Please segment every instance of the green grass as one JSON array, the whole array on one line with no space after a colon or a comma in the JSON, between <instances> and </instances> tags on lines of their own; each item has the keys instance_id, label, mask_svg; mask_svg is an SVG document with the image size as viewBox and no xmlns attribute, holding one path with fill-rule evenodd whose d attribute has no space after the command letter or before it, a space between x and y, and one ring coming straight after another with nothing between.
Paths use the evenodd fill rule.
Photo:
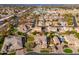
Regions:
<instances>
[{"instance_id":1,"label":"green grass","mask_svg":"<svg viewBox=\"0 0 79 59\"><path fill-rule=\"evenodd\" d=\"M27 51L32 51L32 49L34 46L34 37L32 35L28 35L27 39L27 43L26 41L25 45L27 49Z\"/></svg>"},{"instance_id":2,"label":"green grass","mask_svg":"<svg viewBox=\"0 0 79 59\"><path fill-rule=\"evenodd\" d=\"M34 37L32 35L28 35L27 40L28 41L34 41Z\"/></svg>"},{"instance_id":3,"label":"green grass","mask_svg":"<svg viewBox=\"0 0 79 59\"><path fill-rule=\"evenodd\" d=\"M32 48L27 48L28 53L29 52L32 52L33 51Z\"/></svg>"},{"instance_id":4,"label":"green grass","mask_svg":"<svg viewBox=\"0 0 79 59\"><path fill-rule=\"evenodd\" d=\"M18 33L17 27L16 29L13 25L9 25L10 29L9 31L8 31L10 35L12 35L16 33L17 31Z\"/></svg>"},{"instance_id":5,"label":"green grass","mask_svg":"<svg viewBox=\"0 0 79 59\"><path fill-rule=\"evenodd\" d=\"M29 42L25 43L25 47L27 50L28 51L32 51L32 48L34 48L34 42L32 41L27 41Z\"/></svg>"},{"instance_id":6,"label":"green grass","mask_svg":"<svg viewBox=\"0 0 79 59\"><path fill-rule=\"evenodd\" d=\"M79 40L79 33L76 32L75 35Z\"/></svg>"},{"instance_id":7,"label":"green grass","mask_svg":"<svg viewBox=\"0 0 79 59\"><path fill-rule=\"evenodd\" d=\"M72 18L69 17L67 23L68 21L68 25L73 25Z\"/></svg>"},{"instance_id":8,"label":"green grass","mask_svg":"<svg viewBox=\"0 0 79 59\"><path fill-rule=\"evenodd\" d=\"M73 25L72 16L72 14L70 13L66 14L63 15L65 20L67 21L68 25Z\"/></svg>"},{"instance_id":9,"label":"green grass","mask_svg":"<svg viewBox=\"0 0 79 59\"><path fill-rule=\"evenodd\" d=\"M79 54L79 49L77 50L78 52Z\"/></svg>"},{"instance_id":10,"label":"green grass","mask_svg":"<svg viewBox=\"0 0 79 59\"><path fill-rule=\"evenodd\" d=\"M14 52L9 54L7 55L15 55L17 53Z\"/></svg>"},{"instance_id":11,"label":"green grass","mask_svg":"<svg viewBox=\"0 0 79 59\"><path fill-rule=\"evenodd\" d=\"M43 50L42 48L40 52L43 54L48 54L49 53L49 49L45 48L43 48Z\"/></svg>"},{"instance_id":12,"label":"green grass","mask_svg":"<svg viewBox=\"0 0 79 59\"><path fill-rule=\"evenodd\" d=\"M28 52L34 51L32 49L34 45L35 44L31 41L30 41L25 44L25 45Z\"/></svg>"},{"instance_id":13,"label":"green grass","mask_svg":"<svg viewBox=\"0 0 79 59\"><path fill-rule=\"evenodd\" d=\"M3 55L1 52L0 55Z\"/></svg>"},{"instance_id":14,"label":"green grass","mask_svg":"<svg viewBox=\"0 0 79 59\"><path fill-rule=\"evenodd\" d=\"M74 34L76 38L78 38L79 40L79 33L78 33L74 30L70 31L66 31L64 34L70 35L68 34Z\"/></svg>"},{"instance_id":15,"label":"green grass","mask_svg":"<svg viewBox=\"0 0 79 59\"><path fill-rule=\"evenodd\" d=\"M68 54L74 53L73 52L70 48L66 48L65 50L64 48L64 52Z\"/></svg>"},{"instance_id":16,"label":"green grass","mask_svg":"<svg viewBox=\"0 0 79 59\"><path fill-rule=\"evenodd\" d=\"M0 37L0 50L1 50L4 40L4 39L1 35Z\"/></svg>"}]
</instances>

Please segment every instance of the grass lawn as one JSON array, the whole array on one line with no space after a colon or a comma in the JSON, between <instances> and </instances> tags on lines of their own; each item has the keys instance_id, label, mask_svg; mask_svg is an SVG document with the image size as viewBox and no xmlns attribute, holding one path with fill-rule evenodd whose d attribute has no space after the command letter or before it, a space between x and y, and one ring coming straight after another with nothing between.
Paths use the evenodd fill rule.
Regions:
<instances>
[{"instance_id":1,"label":"grass lawn","mask_svg":"<svg viewBox=\"0 0 79 59\"><path fill-rule=\"evenodd\" d=\"M0 37L0 50L1 50L4 40L4 39L1 35Z\"/></svg>"},{"instance_id":2,"label":"grass lawn","mask_svg":"<svg viewBox=\"0 0 79 59\"><path fill-rule=\"evenodd\" d=\"M42 53L40 54L49 54L49 49L45 48L44 48L43 49L42 48L40 52Z\"/></svg>"},{"instance_id":3,"label":"grass lawn","mask_svg":"<svg viewBox=\"0 0 79 59\"><path fill-rule=\"evenodd\" d=\"M77 50L78 52L79 54L79 49Z\"/></svg>"},{"instance_id":4,"label":"grass lawn","mask_svg":"<svg viewBox=\"0 0 79 59\"><path fill-rule=\"evenodd\" d=\"M66 48L65 50L64 48L64 52L68 54L74 53L73 52L70 48Z\"/></svg>"}]
</instances>

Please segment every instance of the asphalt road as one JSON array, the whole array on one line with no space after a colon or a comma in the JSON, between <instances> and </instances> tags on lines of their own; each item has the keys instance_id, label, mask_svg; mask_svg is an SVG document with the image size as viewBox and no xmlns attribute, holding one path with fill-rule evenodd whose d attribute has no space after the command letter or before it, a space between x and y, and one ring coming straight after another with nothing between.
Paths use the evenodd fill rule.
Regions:
<instances>
[{"instance_id":1,"label":"asphalt road","mask_svg":"<svg viewBox=\"0 0 79 59\"><path fill-rule=\"evenodd\" d=\"M75 28L76 27L78 26L76 21L76 17L74 15L72 20Z\"/></svg>"}]
</instances>

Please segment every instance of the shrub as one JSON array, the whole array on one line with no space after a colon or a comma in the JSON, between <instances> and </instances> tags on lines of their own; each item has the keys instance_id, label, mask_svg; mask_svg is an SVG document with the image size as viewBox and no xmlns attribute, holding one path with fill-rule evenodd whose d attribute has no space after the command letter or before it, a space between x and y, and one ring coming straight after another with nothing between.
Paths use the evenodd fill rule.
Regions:
<instances>
[{"instance_id":1,"label":"shrub","mask_svg":"<svg viewBox=\"0 0 79 59\"><path fill-rule=\"evenodd\" d=\"M46 35L49 33L47 32L43 33Z\"/></svg>"},{"instance_id":2,"label":"shrub","mask_svg":"<svg viewBox=\"0 0 79 59\"><path fill-rule=\"evenodd\" d=\"M18 35L20 35L24 36L26 34L22 32L18 32Z\"/></svg>"},{"instance_id":3,"label":"shrub","mask_svg":"<svg viewBox=\"0 0 79 59\"><path fill-rule=\"evenodd\" d=\"M35 31L31 33L33 34L34 35L35 35L39 32Z\"/></svg>"},{"instance_id":4,"label":"shrub","mask_svg":"<svg viewBox=\"0 0 79 59\"><path fill-rule=\"evenodd\" d=\"M63 48L68 48L68 45L64 45Z\"/></svg>"},{"instance_id":5,"label":"shrub","mask_svg":"<svg viewBox=\"0 0 79 59\"><path fill-rule=\"evenodd\" d=\"M66 41L63 42L66 44L68 44L68 42Z\"/></svg>"},{"instance_id":6,"label":"shrub","mask_svg":"<svg viewBox=\"0 0 79 59\"><path fill-rule=\"evenodd\" d=\"M54 31L53 33L52 31L48 37L53 38L55 35Z\"/></svg>"}]
</instances>

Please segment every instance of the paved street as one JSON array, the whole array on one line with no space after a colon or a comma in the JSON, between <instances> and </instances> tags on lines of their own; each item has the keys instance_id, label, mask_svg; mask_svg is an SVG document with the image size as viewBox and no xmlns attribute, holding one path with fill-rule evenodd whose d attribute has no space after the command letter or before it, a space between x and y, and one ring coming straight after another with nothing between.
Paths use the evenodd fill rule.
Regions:
<instances>
[{"instance_id":1,"label":"paved street","mask_svg":"<svg viewBox=\"0 0 79 59\"><path fill-rule=\"evenodd\" d=\"M72 21L73 21L74 27L78 27L76 20L76 17L74 15Z\"/></svg>"}]
</instances>

